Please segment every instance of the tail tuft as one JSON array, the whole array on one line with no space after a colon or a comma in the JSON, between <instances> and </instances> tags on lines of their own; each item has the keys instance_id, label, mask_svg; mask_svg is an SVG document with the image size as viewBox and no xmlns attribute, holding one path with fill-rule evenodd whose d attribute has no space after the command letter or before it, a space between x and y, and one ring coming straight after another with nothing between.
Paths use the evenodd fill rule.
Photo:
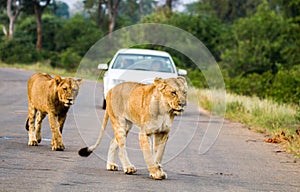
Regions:
<instances>
[{"instance_id":1,"label":"tail tuft","mask_svg":"<svg viewBox=\"0 0 300 192\"><path fill-rule=\"evenodd\" d=\"M83 157L87 157L94 151L90 151L87 146L86 148L85 146L85 148L80 149L78 152L79 155Z\"/></svg>"},{"instance_id":2,"label":"tail tuft","mask_svg":"<svg viewBox=\"0 0 300 192\"><path fill-rule=\"evenodd\" d=\"M28 132L29 130L29 118L27 118L25 125L25 128Z\"/></svg>"}]
</instances>

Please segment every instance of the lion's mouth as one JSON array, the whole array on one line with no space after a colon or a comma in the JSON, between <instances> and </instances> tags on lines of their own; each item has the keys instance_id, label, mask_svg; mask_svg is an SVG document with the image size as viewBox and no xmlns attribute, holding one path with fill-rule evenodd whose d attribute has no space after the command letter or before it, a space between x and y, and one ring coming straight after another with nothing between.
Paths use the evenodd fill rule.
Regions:
<instances>
[{"instance_id":1,"label":"lion's mouth","mask_svg":"<svg viewBox=\"0 0 300 192\"><path fill-rule=\"evenodd\" d=\"M73 101L69 101L65 103L64 104L65 107L71 107L69 106L73 105L74 102Z\"/></svg>"},{"instance_id":2,"label":"lion's mouth","mask_svg":"<svg viewBox=\"0 0 300 192\"><path fill-rule=\"evenodd\" d=\"M183 107L182 109L172 109L171 112L176 115L179 115L183 113L184 111Z\"/></svg>"}]
</instances>

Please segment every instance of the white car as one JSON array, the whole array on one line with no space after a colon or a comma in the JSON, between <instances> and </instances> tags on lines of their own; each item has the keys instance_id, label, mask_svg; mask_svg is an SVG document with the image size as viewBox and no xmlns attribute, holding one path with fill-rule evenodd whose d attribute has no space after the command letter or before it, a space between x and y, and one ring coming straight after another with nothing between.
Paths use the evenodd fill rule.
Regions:
<instances>
[{"instance_id":1,"label":"white car","mask_svg":"<svg viewBox=\"0 0 300 192\"><path fill-rule=\"evenodd\" d=\"M109 65L107 64L99 64L97 69L103 70L107 70L104 75L103 82L104 90L103 97L103 101L102 108L105 109L106 107L106 96L109 90L115 86L120 83L129 81L134 82L138 82L146 84L151 84L156 77L167 78L178 77L179 74L183 76L187 74L187 71L182 69L177 70L171 56L166 52L153 50L143 49L134 49L130 48L128 49L120 49L114 56Z\"/></svg>"}]
</instances>

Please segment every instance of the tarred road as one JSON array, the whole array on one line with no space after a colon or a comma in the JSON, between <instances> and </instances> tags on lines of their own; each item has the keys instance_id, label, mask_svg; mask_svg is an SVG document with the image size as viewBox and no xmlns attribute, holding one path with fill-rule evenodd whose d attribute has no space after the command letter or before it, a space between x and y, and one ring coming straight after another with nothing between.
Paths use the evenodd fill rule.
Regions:
<instances>
[{"instance_id":1,"label":"tarred road","mask_svg":"<svg viewBox=\"0 0 300 192\"><path fill-rule=\"evenodd\" d=\"M128 151L130 160L139 169L136 175L125 175L122 171L112 172L105 170L105 161L109 143L112 133L110 124L101 144L94 154L87 158L79 157L77 153L80 148L95 143L102 120L103 112L100 108L100 102L101 85L91 81L84 81L75 105L70 110L64 127L63 138L66 150L62 152L51 151L51 134L47 118L43 121L42 132L43 140L38 147L27 147L28 137L24 125L27 114L27 96L26 89L27 80L34 72L14 69L0 68L0 148L1 152L0 161L0 191L169 191L286 191L300 191L300 164L289 155L281 151L279 145L264 143L264 137L245 128L241 124L225 121L218 138L206 154L199 154L199 150L203 136L209 124L211 128L218 127L217 122L199 113L195 105L189 104L186 112L182 117L176 117L163 161L163 167L168 175L168 179L160 181L150 179L144 163L137 139L138 128L134 127L128 137Z\"/></svg>"}]
</instances>

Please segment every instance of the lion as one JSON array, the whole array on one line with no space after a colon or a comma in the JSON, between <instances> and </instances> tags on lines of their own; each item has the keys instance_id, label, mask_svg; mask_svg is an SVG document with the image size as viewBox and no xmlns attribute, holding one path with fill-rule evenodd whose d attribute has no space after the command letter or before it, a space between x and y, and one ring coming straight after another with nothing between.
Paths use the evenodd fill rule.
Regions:
<instances>
[{"instance_id":1,"label":"lion","mask_svg":"<svg viewBox=\"0 0 300 192\"><path fill-rule=\"evenodd\" d=\"M119 149L119 158L125 174L133 174L138 170L132 165L127 156L126 147L126 137L133 124L134 124L140 128L139 137L140 146L151 178L159 180L167 178L167 175L163 170L160 164L162 160L163 155L168 138L171 126L175 116L182 114L186 106L187 88L187 84L184 77L166 79L156 78L153 84L148 85L132 82L127 82L117 85L109 91L106 98L107 106L102 125L97 141L94 145L79 150L79 155L86 157L92 153L100 143L109 118L111 121L114 133L114 138L111 140L108 154L106 170L117 171L119 166L115 163L117 149ZM150 136L153 136L153 154L150 145Z\"/></svg>"},{"instance_id":2,"label":"lion","mask_svg":"<svg viewBox=\"0 0 300 192\"><path fill-rule=\"evenodd\" d=\"M32 75L28 81L28 115L25 127L28 131L29 140L28 143L29 146L36 146L40 143L42 139L41 132L41 125L42 121L48 113L48 117L52 134L52 141L51 143L53 151L61 151L65 149L62 139L63 126L67 116L67 113L71 105L73 105L78 94L82 79L63 78L59 76L55 76L53 79L49 74L43 73L37 73Z\"/></svg>"}]
</instances>

